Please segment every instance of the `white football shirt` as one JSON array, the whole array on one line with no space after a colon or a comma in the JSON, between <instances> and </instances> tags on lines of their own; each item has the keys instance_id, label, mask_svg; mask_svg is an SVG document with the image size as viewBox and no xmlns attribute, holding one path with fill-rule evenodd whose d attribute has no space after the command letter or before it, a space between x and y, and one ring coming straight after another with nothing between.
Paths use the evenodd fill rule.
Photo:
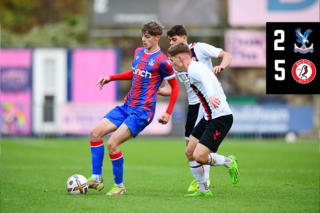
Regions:
<instances>
[{"instance_id":1,"label":"white football shirt","mask_svg":"<svg viewBox=\"0 0 320 213\"><path fill-rule=\"evenodd\" d=\"M208 120L216 118L222 116L232 114L232 112L226 100L226 96L224 92L220 83L215 75L207 66L199 62L191 61L188 68L188 74L190 81L190 86L193 90L197 96L201 103L205 111L205 119ZM215 110L210 104L209 98L213 95L216 96L220 101L219 107Z\"/></svg>"},{"instance_id":2,"label":"white football shirt","mask_svg":"<svg viewBox=\"0 0 320 213\"><path fill-rule=\"evenodd\" d=\"M222 49L214 47L214 46L204 43L198 42L190 44L189 45L191 56L194 61L198 61L206 65L210 69L214 68L213 67L212 63L211 58L218 58L219 55ZM189 105L193 105L199 103L201 103L200 102L198 98L191 87L190 88L190 83L187 72L180 72L175 71L176 74L180 82L184 83L185 86L187 90L188 98Z\"/></svg>"}]
</instances>

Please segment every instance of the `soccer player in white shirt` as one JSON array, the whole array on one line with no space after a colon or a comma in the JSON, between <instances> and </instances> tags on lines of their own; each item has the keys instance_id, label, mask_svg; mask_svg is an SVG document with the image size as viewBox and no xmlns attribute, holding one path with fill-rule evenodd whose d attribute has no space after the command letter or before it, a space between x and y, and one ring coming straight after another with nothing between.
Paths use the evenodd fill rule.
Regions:
<instances>
[{"instance_id":1,"label":"soccer player in white shirt","mask_svg":"<svg viewBox=\"0 0 320 213\"><path fill-rule=\"evenodd\" d=\"M189 44L190 52L191 56L193 60L198 61L206 65L216 74L221 71L225 69L230 63L232 59L231 55L221 49L205 43L197 42L195 43ZM185 86L187 90L188 98L188 109L187 118L185 126L185 135L186 145L188 145L190 139L189 138L191 133L194 128L200 121L203 117L205 112L201 104L199 99L196 95L193 90L190 86L190 83L187 72L179 72L175 71L178 78ZM167 33L167 37L170 42L170 46L180 42L187 44L187 31L183 25L174 25ZM171 88L168 82L165 82L165 88L159 88L158 95L169 96L171 92ZM208 183L208 186L210 186L210 165L204 165L206 179ZM197 181L193 180L189 186L188 191L197 191L199 186ZM218 66L213 67L212 63L211 58L218 58L222 59L221 64Z\"/></svg>"},{"instance_id":2,"label":"soccer player in white shirt","mask_svg":"<svg viewBox=\"0 0 320 213\"><path fill-rule=\"evenodd\" d=\"M177 72L187 72L191 87L199 99L205 111L205 116L192 131L189 142L186 149L186 153L191 169L192 173L199 185L199 190L192 194L184 195L187 196L212 196L212 193L209 189L204 172L203 165L207 165L216 166L223 165L227 167L233 184L238 183L239 175L237 161L236 157L232 155L228 157L223 156L216 153L221 143L231 128L233 121L232 113L226 100L226 97L219 81L210 69L205 65L200 62L193 61L191 57L188 45L183 42L179 42L168 49L168 54L173 66Z\"/></svg>"}]
</instances>

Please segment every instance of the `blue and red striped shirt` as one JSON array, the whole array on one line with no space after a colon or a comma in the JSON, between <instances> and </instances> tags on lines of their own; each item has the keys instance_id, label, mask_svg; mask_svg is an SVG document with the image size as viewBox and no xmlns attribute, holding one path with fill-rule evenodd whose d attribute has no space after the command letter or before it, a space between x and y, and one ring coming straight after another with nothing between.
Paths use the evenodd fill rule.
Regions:
<instances>
[{"instance_id":1,"label":"blue and red striped shirt","mask_svg":"<svg viewBox=\"0 0 320 213\"><path fill-rule=\"evenodd\" d=\"M153 52L152 53L146 52L145 48L137 48L135 51L133 65L132 63L133 75L132 86L130 90L126 96L124 103L128 104L129 106L137 108L141 108L149 110L155 110L157 99L157 91L164 78L167 82L175 77L175 73L173 69L170 61L160 48Z\"/></svg>"}]
</instances>

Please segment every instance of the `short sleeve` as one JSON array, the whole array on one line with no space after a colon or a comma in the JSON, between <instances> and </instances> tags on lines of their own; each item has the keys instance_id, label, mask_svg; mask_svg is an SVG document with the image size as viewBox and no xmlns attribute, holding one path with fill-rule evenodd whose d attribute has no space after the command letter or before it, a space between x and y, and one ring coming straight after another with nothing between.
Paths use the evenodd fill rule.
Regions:
<instances>
[{"instance_id":1,"label":"short sleeve","mask_svg":"<svg viewBox=\"0 0 320 213\"><path fill-rule=\"evenodd\" d=\"M221 48L217 48L211 45L204 43L198 43L193 47L197 49L197 53L198 51L202 56L204 58L218 58L219 55L222 49Z\"/></svg>"},{"instance_id":2,"label":"short sleeve","mask_svg":"<svg viewBox=\"0 0 320 213\"><path fill-rule=\"evenodd\" d=\"M167 58L163 59L160 65L160 66L159 70L161 75L164 79L164 80L168 81L175 78L176 77L175 73L171 64L171 61L166 57Z\"/></svg>"}]
</instances>

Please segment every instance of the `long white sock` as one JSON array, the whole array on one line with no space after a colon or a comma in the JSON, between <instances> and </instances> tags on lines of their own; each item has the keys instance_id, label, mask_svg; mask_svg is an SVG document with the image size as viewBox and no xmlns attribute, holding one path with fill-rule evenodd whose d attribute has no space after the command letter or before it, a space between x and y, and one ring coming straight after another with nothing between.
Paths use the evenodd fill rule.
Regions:
<instances>
[{"instance_id":1,"label":"long white sock","mask_svg":"<svg viewBox=\"0 0 320 213\"><path fill-rule=\"evenodd\" d=\"M208 164L212 166L218 166L223 165L227 167L231 167L230 166L232 162L232 159L228 157L222 156L224 155L219 155L215 153L209 153Z\"/></svg>"},{"instance_id":2,"label":"long white sock","mask_svg":"<svg viewBox=\"0 0 320 213\"><path fill-rule=\"evenodd\" d=\"M207 185L204 169L203 165L200 164L195 161L191 161L193 162L189 162L191 171L194 177L198 183L199 185L199 190L204 193L206 193L210 190L209 189Z\"/></svg>"},{"instance_id":3,"label":"long white sock","mask_svg":"<svg viewBox=\"0 0 320 213\"><path fill-rule=\"evenodd\" d=\"M203 165L205 171L205 175L206 179L210 179L210 165Z\"/></svg>"}]
</instances>

